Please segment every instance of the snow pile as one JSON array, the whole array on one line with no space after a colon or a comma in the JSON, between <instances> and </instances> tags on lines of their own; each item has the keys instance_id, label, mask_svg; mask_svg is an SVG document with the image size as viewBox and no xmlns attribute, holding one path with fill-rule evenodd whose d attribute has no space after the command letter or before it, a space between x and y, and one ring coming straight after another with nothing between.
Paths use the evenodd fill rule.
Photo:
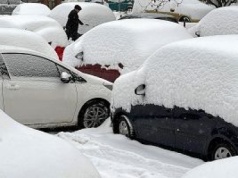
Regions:
<instances>
[{"instance_id":1,"label":"snow pile","mask_svg":"<svg viewBox=\"0 0 238 178\"><path fill-rule=\"evenodd\" d=\"M55 59L58 59L58 57L56 53L51 46L47 43L45 39L44 39L40 36L32 32L24 30L11 28L0 28L0 45L5 45L21 47L26 48L40 52L43 54Z\"/></svg>"},{"instance_id":2,"label":"snow pile","mask_svg":"<svg viewBox=\"0 0 238 178\"><path fill-rule=\"evenodd\" d=\"M237 177L238 173L237 167L238 163L238 157L230 157L232 158L228 158L211 162L207 163L204 164L193 169L181 177L183 178L233 178Z\"/></svg>"},{"instance_id":3,"label":"snow pile","mask_svg":"<svg viewBox=\"0 0 238 178\"><path fill-rule=\"evenodd\" d=\"M1 159L0 166L0 178L31 178L35 177L44 178L42 177L51 178L99 178L100 176L96 170L86 157L85 157L74 147L68 143L57 137L40 132L36 130L31 129L19 124L4 113L5 112L0 111L0 155Z\"/></svg>"},{"instance_id":4,"label":"snow pile","mask_svg":"<svg viewBox=\"0 0 238 178\"><path fill-rule=\"evenodd\" d=\"M192 35L195 36L195 32L197 32L202 36L221 35L234 34L238 34L238 20L237 22L238 16L238 8L235 6L230 6L232 7L228 7L218 8L212 11L208 14L195 26L190 29L189 30Z\"/></svg>"},{"instance_id":5,"label":"snow pile","mask_svg":"<svg viewBox=\"0 0 238 178\"><path fill-rule=\"evenodd\" d=\"M110 65L110 68L118 69L122 73L126 73L133 70L137 69L144 61L150 55L159 48L164 45L175 41L192 38L185 28L175 23L161 20L153 19L129 19L123 20L110 22L102 24L96 27L85 34L75 42L70 45L66 47L63 57L63 61L73 66L87 64L93 64ZM78 59L74 56L83 51L83 60ZM118 65L120 63L124 65L123 69L119 68Z\"/></svg>"},{"instance_id":6,"label":"snow pile","mask_svg":"<svg viewBox=\"0 0 238 178\"><path fill-rule=\"evenodd\" d=\"M161 1L155 2L153 2L149 0L135 0L132 11L132 13L139 13L143 12L147 10L156 10L164 12L170 12L171 9L173 9L175 13L183 14L183 15L187 16L191 19L195 20L199 20L204 17L207 13L211 11L214 7L203 3L198 0L183 0L181 4L175 2L177 1L173 0L169 2L168 1L161 3Z\"/></svg>"},{"instance_id":7,"label":"snow pile","mask_svg":"<svg viewBox=\"0 0 238 178\"><path fill-rule=\"evenodd\" d=\"M82 9L79 13L79 18L84 24L88 24L88 26L84 25L79 25L79 29L78 30L79 34L83 34L92 28L100 24L107 22L116 20L115 16L109 7L97 3L77 2L67 2L56 6L51 12L49 16L50 17L54 19L60 23L62 27L65 26L68 19L68 14L69 14L71 10L73 10L75 5L77 4L81 6L83 8Z\"/></svg>"},{"instance_id":8,"label":"snow pile","mask_svg":"<svg viewBox=\"0 0 238 178\"><path fill-rule=\"evenodd\" d=\"M126 76L133 78L124 80L121 78L115 81L113 89L113 107L117 108L121 107L126 110L130 110L130 104L134 103L164 105L165 107L172 108L176 106L195 109L202 109L211 114L216 116L217 115L229 122L233 123L234 125L238 126L238 122L237 118L238 114L238 53L237 49L238 41L238 35L233 35L229 36L222 36L206 37L183 41L174 43L158 50L155 54L148 58L141 69L136 72L140 74L139 80L144 80L144 82L137 82L137 84L146 84L146 92L145 97L141 96L139 101L136 99L140 96L135 96L133 85L128 84L128 80L133 80L134 76ZM122 93L127 93L124 97Z\"/></svg>"},{"instance_id":9,"label":"snow pile","mask_svg":"<svg viewBox=\"0 0 238 178\"><path fill-rule=\"evenodd\" d=\"M29 15L16 15L14 16L0 16L0 27L3 28L17 28L26 30L34 32L38 34L44 38L47 42L51 42L52 47L59 46L65 46L68 44L68 40L66 35L63 29L58 22L53 19L50 18L45 16Z\"/></svg>"},{"instance_id":10,"label":"snow pile","mask_svg":"<svg viewBox=\"0 0 238 178\"><path fill-rule=\"evenodd\" d=\"M17 5L15 9L13 10L12 15L41 15L48 16L50 14L51 10L46 5L38 3L23 3L18 5Z\"/></svg>"}]
</instances>

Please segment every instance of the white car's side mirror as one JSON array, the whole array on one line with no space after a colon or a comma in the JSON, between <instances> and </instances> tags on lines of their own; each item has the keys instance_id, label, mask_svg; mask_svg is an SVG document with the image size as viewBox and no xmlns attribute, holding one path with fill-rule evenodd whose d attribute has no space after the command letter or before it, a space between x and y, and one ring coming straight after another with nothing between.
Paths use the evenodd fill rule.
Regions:
<instances>
[{"instance_id":1,"label":"white car's side mirror","mask_svg":"<svg viewBox=\"0 0 238 178\"><path fill-rule=\"evenodd\" d=\"M60 77L62 82L65 83L69 83L72 77L71 75L66 72L62 72Z\"/></svg>"}]
</instances>

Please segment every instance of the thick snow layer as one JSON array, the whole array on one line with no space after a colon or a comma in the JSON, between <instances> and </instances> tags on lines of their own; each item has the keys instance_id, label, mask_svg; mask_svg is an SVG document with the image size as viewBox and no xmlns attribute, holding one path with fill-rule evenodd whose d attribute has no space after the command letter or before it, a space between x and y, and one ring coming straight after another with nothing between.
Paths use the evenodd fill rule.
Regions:
<instances>
[{"instance_id":1,"label":"thick snow layer","mask_svg":"<svg viewBox=\"0 0 238 178\"><path fill-rule=\"evenodd\" d=\"M42 15L47 16L49 15L51 11L48 6L44 5L45 4L35 3L23 3L18 5L17 5L15 9L13 10L12 15Z\"/></svg>"},{"instance_id":2,"label":"thick snow layer","mask_svg":"<svg viewBox=\"0 0 238 178\"><path fill-rule=\"evenodd\" d=\"M170 9L174 9L174 12L177 13L185 15L189 17L194 20L199 20L203 17L215 7L211 6L210 6L201 2L198 0L183 0L178 2L182 2L181 4L177 4L176 1L172 0L171 2L166 1L166 2L161 3L161 1L155 2L153 2L149 0L135 0L132 11L132 13L138 13L142 12L146 10L157 10L166 12L170 12Z\"/></svg>"},{"instance_id":3,"label":"thick snow layer","mask_svg":"<svg viewBox=\"0 0 238 178\"><path fill-rule=\"evenodd\" d=\"M88 157L100 173L101 177L106 178L179 178L185 173L191 169L203 163L203 161L198 159L194 158L178 153L170 151L156 147L142 144L136 141L131 140L121 135L117 135L112 133L112 129L110 126L110 120L109 118L98 128L88 129L84 129L76 132L70 133L62 132L57 135L62 138L74 144L86 157Z\"/></svg>"},{"instance_id":4,"label":"thick snow layer","mask_svg":"<svg viewBox=\"0 0 238 178\"><path fill-rule=\"evenodd\" d=\"M238 20L237 22L238 16L238 8L235 6L230 6L232 7L228 7L218 8L213 10L209 13L195 26L190 29L189 30L192 35L195 36L195 32L197 32L202 36L222 35L233 34L238 34Z\"/></svg>"},{"instance_id":5,"label":"thick snow layer","mask_svg":"<svg viewBox=\"0 0 238 178\"><path fill-rule=\"evenodd\" d=\"M7 45L20 47L27 48L40 52L47 56L51 57L55 59L58 59L58 57L56 53L52 47L47 43L45 39L38 35L30 31L22 30L23 29L5 28L0 28L0 45Z\"/></svg>"},{"instance_id":6,"label":"thick snow layer","mask_svg":"<svg viewBox=\"0 0 238 178\"><path fill-rule=\"evenodd\" d=\"M94 167L86 157L81 154L77 149L68 143L61 139L51 135L46 134L42 132L28 128L20 124L13 120L3 112L0 110L0 155L1 159L0 166L0 177L3 178L44 178L98 178L100 177L98 173Z\"/></svg>"},{"instance_id":7,"label":"thick snow layer","mask_svg":"<svg viewBox=\"0 0 238 178\"><path fill-rule=\"evenodd\" d=\"M236 156L237 157L228 158L211 162L207 163L204 164L193 169L181 177L183 178L236 178L238 174L237 166L238 164L238 157Z\"/></svg>"},{"instance_id":8,"label":"thick snow layer","mask_svg":"<svg viewBox=\"0 0 238 178\"><path fill-rule=\"evenodd\" d=\"M85 34L75 42L70 45L66 47L63 57L63 61L73 66L85 64L93 64L110 65L110 68L117 68L120 70L121 73L126 73L133 70L137 69L144 61L150 55L159 48L164 45L175 41L192 38L185 28L175 23L161 20L153 19L129 19L123 20L110 22L102 24L96 27ZM83 61L75 57L78 53L83 51ZM124 68L122 69L118 68L118 63L123 64Z\"/></svg>"},{"instance_id":9,"label":"thick snow layer","mask_svg":"<svg viewBox=\"0 0 238 178\"><path fill-rule=\"evenodd\" d=\"M64 46L68 45L68 40L66 34L63 29L58 22L51 18L45 16L31 15L16 15L12 16L0 16L0 27L3 28L16 28L28 30L36 33L45 38L47 42L52 42L51 44L53 48L56 46Z\"/></svg>"},{"instance_id":10,"label":"thick snow layer","mask_svg":"<svg viewBox=\"0 0 238 178\"><path fill-rule=\"evenodd\" d=\"M238 55L237 47L238 43L238 35L233 35L229 36L223 36L203 37L174 43L160 49L146 60L141 69L133 73L120 77L114 82L112 105L117 108L120 107L130 111L131 104L135 104L138 102L142 104L150 103L151 104L162 105L171 108L175 105L180 107L196 109L202 109L211 114L219 116L229 122L233 123L234 125L238 126ZM135 96L134 90L139 84L146 84L146 92L145 97L139 96Z\"/></svg>"},{"instance_id":11,"label":"thick snow layer","mask_svg":"<svg viewBox=\"0 0 238 178\"><path fill-rule=\"evenodd\" d=\"M79 34L83 34L94 27L100 24L107 22L116 20L116 19L113 13L109 7L99 4L95 3L79 2L67 2L56 6L51 12L49 16L50 17L54 19L60 23L62 27L65 26L68 19L68 14L69 14L71 10L73 10L75 5L77 4L81 6L83 8L82 9L79 13L79 18L84 24L88 24L87 26L85 25L79 25L79 29L78 30Z\"/></svg>"}]
</instances>

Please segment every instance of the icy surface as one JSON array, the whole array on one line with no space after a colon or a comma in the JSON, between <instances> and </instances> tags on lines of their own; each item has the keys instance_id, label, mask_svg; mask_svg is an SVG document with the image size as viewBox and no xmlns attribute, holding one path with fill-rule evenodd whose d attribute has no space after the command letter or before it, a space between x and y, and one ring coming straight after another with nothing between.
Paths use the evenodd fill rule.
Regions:
<instances>
[{"instance_id":1,"label":"icy surface","mask_svg":"<svg viewBox=\"0 0 238 178\"><path fill-rule=\"evenodd\" d=\"M119 70L123 74L136 69L143 63L145 59L162 46L169 43L176 41L192 38L185 28L175 23L161 20L153 19L130 19L124 20L110 22L102 24L96 27L85 34L75 42L70 45L66 47L63 57L63 61L73 66L85 64L93 64L110 65L110 68L114 68ZM83 51L83 61L78 59L75 57L78 53ZM117 67L119 63L123 64L123 69Z\"/></svg>"},{"instance_id":2,"label":"icy surface","mask_svg":"<svg viewBox=\"0 0 238 178\"><path fill-rule=\"evenodd\" d=\"M115 108L121 107L129 111L132 104L139 102L142 104L150 103L171 108L175 105L180 107L196 109L202 109L215 116L219 116L229 122L233 123L234 125L238 126L238 122L237 118L238 112L238 50L237 52L238 39L238 35L233 35L229 36L222 36L204 37L177 42L162 48L153 55L148 58L140 69L135 72L119 78L115 81L113 89L113 97L112 102ZM135 96L134 90L139 84L146 84L146 92L145 97L139 96Z\"/></svg>"},{"instance_id":3,"label":"icy surface","mask_svg":"<svg viewBox=\"0 0 238 178\"><path fill-rule=\"evenodd\" d=\"M38 35L30 31L23 30L19 29L9 28L0 28L0 45L7 45L21 47L28 48L42 53L48 56L53 58L58 59L58 57L56 53L52 47L47 43L45 39Z\"/></svg>"},{"instance_id":4,"label":"icy surface","mask_svg":"<svg viewBox=\"0 0 238 178\"><path fill-rule=\"evenodd\" d=\"M57 135L62 138L63 138L73 144L86 156L90 159L99 172L102 178L179 178L185 173L191 169L203 163L201 160L194 158L178 153L166 150L156 147L142 144L136 141L131 140L121 135L116 135L112 133L112 129L110 126L110 119L108 118L103 125L98 128L88 129L84 129L76 132L70 133L62 132Z\"/></svg>"},{"instance_id":5,"label":"icy surface","mask_svg":"<svg viewBox=\"0 0 238 178\"><path fill-rule=\"evenodd\" d=\"M18 5L17 5L15 9L13 10L12 15L42 15L46 16L50 14L51 10L46 5L38 3L23 3Z\"/></svg>"},{"instance_id":6,"label":"icy surface","mask_svg":"<svg viewBox=\"0 0 238 178\"><path fill-rule=\"evenodd\" d=\"M79 34L83 34L92 28L100 24L111 21L116 20L116 19L113 13L109 7L99 4L95 3L79 2L67 2L56 6L51 12L49 16L50 17L54 19L60 23L62 27L65 26L68 19L68 14L69 14L71 10L73 10L75 5L77 4L81 6L83 8L82 9L79 13L79 18L83 23L88 25L79 25L79 29L78 30Z\"/></svg>"},{"instance_id":7,"label":"icy surface","mask_svg":"<svg viewBox=\"0 0 238 178\"><path fill-rule=\"evenodd\" d=\"M51 42L52 47L59 46L65 46L68 44L68 40L66 35L63 29L58 22L51 18L45 16L33 15L16 15L12 16L0 16L0 27L3 28L16 28L23 29L34 32L38 34L44 38L47 42Z\"/></svg>"},{"instance_id":8,"label":"icy surface","mask_svg":"<svg viewBox=\"0 0 238 178\"><path fill-rule=\"evenodd\" d=\"M238 21L235 19L238 19L238 8L235 6L230 6L232 7L228 7L218 8L213 10L208 14L195 26L190 29L189 30L192 35L195 36L195 32L197 32L202 36L222 35L233 34L238 34Z\"/></svg>"},{"instance_id":9,"label":"icy surface","mask_svg":"<svg viewBox=\"0 0 238 178\"><path fill-rule=\"evenodd\" d=\"M44 178L98 178L100 177L93 165L90 162L90 161L71 145L63 140L54 136L35 130L31 129L20 124L13 120L8 116L4 112L0 111L0 155L1 159L0 166L0 177L3 178Z\"/></svg>"}]
</instances>

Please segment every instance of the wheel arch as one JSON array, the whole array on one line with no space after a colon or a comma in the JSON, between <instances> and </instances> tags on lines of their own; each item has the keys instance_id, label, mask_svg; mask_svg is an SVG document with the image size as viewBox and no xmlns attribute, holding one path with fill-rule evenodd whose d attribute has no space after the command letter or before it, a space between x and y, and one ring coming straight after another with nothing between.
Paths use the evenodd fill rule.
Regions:
<instances>
[{"instance_id":1,"label":"wheel arch","mask_svg":"<svg viewBox=\"0 0 238 178\"><path fill-rule=\"evenodd\" d=\"M109 116L110 114L110 102L108 100L101 98L94 98L92 99L91 99L84 103L84 104L78 112L77 121L79 127L80 123L80 119L82 119L83 115L86 110L88 106L91 106L89 105L96 102L100 102L105 103L105 104L108 109L109 114L108 112Z\"/></svg>"}]
</instances>

